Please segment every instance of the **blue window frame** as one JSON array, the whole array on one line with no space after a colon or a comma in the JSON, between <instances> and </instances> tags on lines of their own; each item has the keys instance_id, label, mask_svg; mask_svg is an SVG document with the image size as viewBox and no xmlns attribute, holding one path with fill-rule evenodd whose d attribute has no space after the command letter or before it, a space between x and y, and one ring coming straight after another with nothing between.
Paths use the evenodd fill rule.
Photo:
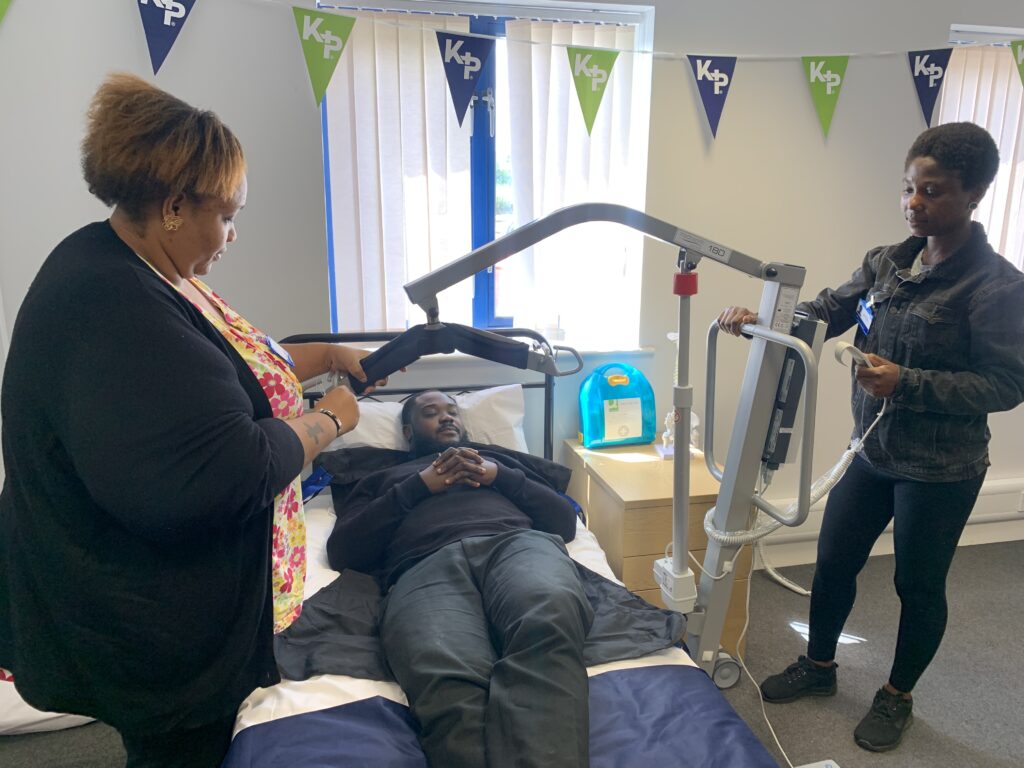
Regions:
<instances>
[{"instance_id":1,"label":"blue window frame","mask_svg":"<svg viewBox=\"0 0 1024 768\"><path fill-rule=\"evenodd\" d=\"M496 144L493 133L496 85L496 55L492 55L481 71L474 94L473 125L471 150L472 247L475 249L495 240ZM473 325L480 328L508 327L512 326L512 318L496 316L495 275L494 266L477 274L474 280L474 295L472 311ZM470 19L470 32L504 38L506 18L487 18L475 17Z\"/></svg>"}]
</instances>

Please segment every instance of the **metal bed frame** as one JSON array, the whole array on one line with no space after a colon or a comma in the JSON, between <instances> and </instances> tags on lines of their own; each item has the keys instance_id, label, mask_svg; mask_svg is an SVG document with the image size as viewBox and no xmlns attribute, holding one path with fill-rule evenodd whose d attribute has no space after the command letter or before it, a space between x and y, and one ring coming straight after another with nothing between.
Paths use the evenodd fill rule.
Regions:
<instances>
[{"instance_id":1,"label":"metal bed frame","mask_svg":"<svg viewBox=\"0 0 1024 768\"><path fill-rule=\"evenodd\" d=\"M371 332L362 332L296 334L283 339L281 343L303 343L314 342L356 344L371 342L388 342L402 334L397 331L387 331ZM542 389L544 404L544 432L543 443L544 459L553 460L554 376L549 373L538 373L541 379L519 382L524 389ZM544 336L533 330L516 328L497 328L489 331L502 336L519 339L527 339L540 346L553 357L557 351ZM376 390L371 394L359 399L374 399L379 395L407 396L422 391L423 387L409 388L387 386ZM457 391L477 391L512 382L503 382L499 384L459 385L439 385L437 389ZM315 401L323 394L315 390L304 393L305 398Z\"/></svg>"}]
</instances>

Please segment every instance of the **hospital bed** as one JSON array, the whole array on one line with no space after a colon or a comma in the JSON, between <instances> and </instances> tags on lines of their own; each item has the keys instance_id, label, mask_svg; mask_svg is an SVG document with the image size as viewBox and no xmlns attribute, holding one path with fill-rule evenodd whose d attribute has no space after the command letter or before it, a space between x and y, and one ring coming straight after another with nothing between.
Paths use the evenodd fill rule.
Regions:
<instances>
[{"instance_id":1,"label":"hospital bed","mask_svg":"<svg viewBox=\"0 0 1024 768\"><path fill-rule=\"evenodd\" d=\"M614 768L655 764L710 768L736 766L751 768L777 765L746 724L736 714L707 673L697 666L683 648L674 647L628 661L617 661L590 668L591 765ZM268 768L282 766L317 766L321 768L360 766L426 767L427 763L416 739L417 726L408 709L406 698L396 683L326 673L303 680L288 680L251 694L239 710L234 738L224 768ZM439 386L461 398L471 438L478 429L514 449L522 449L522 410L528 397L532 409L543 411L544 453L550 456L553 415L551 374L525 381L526 396L520 384L482 387ZM307 532L307 600L340 577L327 565L326 542L335 522L332 497L327 489L306 504ZM387 419L398 422L397 403L362 401L360 427L368 429L366 437L344 435L340 450L353 450L361 443L387 448ZM572 557L591 570L616 581L600 545L580 520L575 541L567 546ZM364 336L347 334L294 337L285 341L331 340L357 344L386 340L387 334ZM384 390L373 394L387 400L407 390ZM542 337L526 331L527 342L546 345Z\"/></svg>"},{"instance_id":2,"label":"hospital bed","mask_svg":"<svg viewBox=\"0 0 1024 768\"><path fill-rule=\"evenodd\" d=\"M686 529L689 461L675 458L672 555L655 564L655 575L667 604L688 615L689 649L670 648L639 658L590 668L591 753L593 766L629 766L654 761L677 766L753 766L776 764L717 690L735 682L734 662L719 647L721 627L732 584L730 565L740 543L732 539L750 525L751 505L784 525L800 525L811 504L810 456L817 351L820 347L820 327L802 341L794 331L794 310L804 270L784 263L764 263L634 210L597 203L566 208L529 224L406 286L410 299L426 311L428 321L413 338L413 360L422 341L431 352L476 347L479 332L440 322L436 295L446 287L566 227L594 220L615 221L678 247L678 269L672 289L679 298L680 351L673 400L678 422L688 423L692 396L688 373L689 297L696 293L695 266L707 257L765 282L759 313L767 326L743 326L753 340L725 467L716 466L712 444L704 444L710 472L721 480L720 500L704 525L710 540L699 586L687 564ZM227 768L278 766L426 765L403 694L392 682L339 674L313 674L254 692L241 706ZM328 568L324 549L334 521L331 499L325 494L308 504L307 601L346 579ZM788 454L789 437L797 432L795 407L804 400L799 503L787 511L778 510L753 490ZM533 334L527 351L512 350L509 365L543 372L544 393L545 456L551 457L553 376L562 375L551 346ZM612 577L600 547L582 525L569 553L593 572ZM469 417L466 425L479 440L522 450L524 446L488 436L515 433L515 424L489 425L482 438ZM393 341L386 335L293 337L291 341ZM411 349L400 341L383 375L400 368ZM490 347L481 356L506 362L504 343L484 340ZM393 410L381 422L398 432L398 414ZM709 358L709 392L713 392L714 356ZM709 352L714 349L715 328L709 335ZM708 401L707 416L712 423L713 401ZM486 390L475 398L491 399Z\"/></svg>"}]
</instances>

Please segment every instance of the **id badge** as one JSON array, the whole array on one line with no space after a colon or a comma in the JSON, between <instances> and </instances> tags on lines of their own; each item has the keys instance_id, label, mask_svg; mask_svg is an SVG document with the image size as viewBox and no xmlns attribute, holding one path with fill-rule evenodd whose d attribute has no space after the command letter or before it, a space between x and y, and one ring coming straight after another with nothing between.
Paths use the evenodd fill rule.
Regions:
<instances>
[{"instance_id":1,"label":"id badge","mask_svg":"<svg viewBox=\"0 0 1024 768\"><path fill-rule=\"evenodd\" d=\"M856 315L858 325L863 335L867 336L869 332L874 319L873 302L866 302L863 298L859 300Z\"/></svg>"},{"instance_id":2,"label":"id badge","mask_svg":"<svg viewBox=\"0 0 1024 768\"><path fill-rule=\"evenodd\" d=\"M285 362L286 362L289 367L294 368L294 361L288 352L272 338L268 335L264 336L264 340L268 348L276 355Z\"/></svg>"}]
</instances>

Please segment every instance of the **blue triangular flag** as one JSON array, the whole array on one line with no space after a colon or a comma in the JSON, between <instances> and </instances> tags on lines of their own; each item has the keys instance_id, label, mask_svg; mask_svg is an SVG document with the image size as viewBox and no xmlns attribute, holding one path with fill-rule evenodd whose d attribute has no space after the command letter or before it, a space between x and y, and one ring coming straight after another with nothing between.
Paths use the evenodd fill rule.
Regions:
<instances>
[{"instance_id":1,"label":"blue triangular flag","mask_svg":"<svg viewBox=\"0 0 1024 768\"><path fill-rule=\"evenodd\" d=\"M946 72L952 49L939 49L915 51L908 52L908 61L926 123L930 127L936 101Z\"/></svg>"},{"instance_id":2,"label":"blue triangular flag","mask_svg":"<svg viewBox=\"0 0 1024 768\"><path fill-rule=\"evenodd\" d=\"M473 94L476 82L495 45L494 38L477 37L439 31L436 34L444 68L457 118L461 126Z\"/></svg>"},{"instance_id":3,"label":"blue triangular flag","mask_svg":"<svg viewBox=\"0 0 1024 768\"><path fill-rule=\"evenodd\" d=\"M690 55L688 56L713 137L717 135L717 129L731 82L737 58L728 56L712 56Z\"/></svg>"},{"instance_id":4,"label":"blue triangular flag","mask_svg":"<svg viewBox=\"0 0 1024 768\"><path fill-rule=\"evenodd\" d=\"M191 12L196 0L137 0L155 75L164 61Z\"/></svg>"}]
</instances>

